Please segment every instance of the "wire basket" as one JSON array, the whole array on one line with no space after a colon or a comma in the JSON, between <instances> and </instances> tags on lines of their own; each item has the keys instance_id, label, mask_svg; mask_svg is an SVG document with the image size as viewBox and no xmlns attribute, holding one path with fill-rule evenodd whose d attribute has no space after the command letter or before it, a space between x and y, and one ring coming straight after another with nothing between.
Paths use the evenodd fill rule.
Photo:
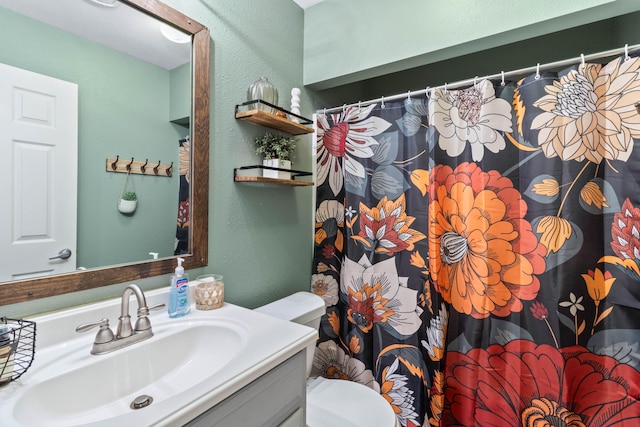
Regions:
<instances>
[{"instance_id":1,"label":"wire basket","mask_svg":"<svg viewBox=\"0 0 640 427\"><path fill-rule=\"evenodd\" d=\"M26 372L33 362L35 351L36 326L35 322L20 319L13 319L5 317L0 317L0 387L5 385L17 379Z\"/></svg>"}]
</instances>

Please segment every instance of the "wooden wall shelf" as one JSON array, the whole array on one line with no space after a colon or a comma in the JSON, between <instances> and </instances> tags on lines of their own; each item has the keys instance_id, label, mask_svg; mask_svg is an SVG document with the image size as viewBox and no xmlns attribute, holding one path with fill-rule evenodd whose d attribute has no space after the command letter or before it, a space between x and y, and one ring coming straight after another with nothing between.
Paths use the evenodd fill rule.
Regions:
<instances>
[{"instance_id":1,"label":"wooden wall shelf","mask_svg":"<svg viewBox=\"0 0 640 427\"><path fill-rule=\"evenodd\" d=\"M252 100L236 106L235 111L235 118L241 120L249 122L280 131L292 135L300 135L313 133L314 129L304 125L314 123L310 120L262 100ZM275 109L280 115L271 113L260 109L268 107ZM297 118L299 122L290 121L289 117ZM267 106L263 108L262 104Z\"/></svg>"},{"instance_id":2,"label":"wooden wall shelf","mask_svg":"<svg viewBox=\"0 0 640 427\"><path fill-rule=\"evenodd\" d=\"M270 178L259 176L241 176L234 178L235 182L256 183L265 183L282 185L291 186L312 186L315 184L310 181L286 180L282 179Z\"/></svg>"},{"instance_id":3,"label":"wooden wall shelf","mask_svg":"<svg viewBox=\"0 0 640 427\"><path fill-rule=\"evenodd\" d=\"M294 178L301 176L312 176L311 172L295 170L290 170L259 165L253 165L249 166L245 166L234 169L234 182L257 183L266 183L290 186L314 186L314 181L307 181L297 180ZM286 171L291 173L292 179L285 179L271 178L254 175L240 175L246 170L257 169L259 170L266 169L282 171Z\"/></svg>"}]
</instances>

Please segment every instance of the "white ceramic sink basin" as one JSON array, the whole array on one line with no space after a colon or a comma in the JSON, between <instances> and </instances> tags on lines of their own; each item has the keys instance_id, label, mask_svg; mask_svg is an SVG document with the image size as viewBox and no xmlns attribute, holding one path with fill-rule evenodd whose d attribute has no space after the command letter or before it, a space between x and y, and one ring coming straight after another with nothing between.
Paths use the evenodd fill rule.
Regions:
<instances>
[{"instance_id":1,"label":"white ceramic sink basin","mask_svg":"<svg viewBox=\"0 0 640 427\"><path fill-rule=\"evenodd\" d=\"M198 311L192 305L192 313L182 318L170 319L165 312L154 312L149 316L154 333L151 338L103 355L90 355L95 330L81 335L74 332L77 325L108 317L113 329L119 315L120 300L114 300L33 318L37 325L35 358L31 368L18 380L0 388L0 425L29 427L112 426L175 426L185 424L302 350L317 338L317 332L307 327L287 322L230 304L211 311ZM166 289L146 292L149 306L167 301ZM141 395L151 396L153 400L149 405L139 409L131 409L131 403ZM135 313L135 302L130 312Z\"/></svg>"},{"instance_id":2,"label":"white ceramic sink basin","mask_svg":"<svg viewBox=\"0 0 640 427\"><path fill-rule=\"evenodd\" d=\"M30 387L15 404L14 415L20 424L37 426L48 425L65 425L69 419L82 424L111 418L116 414L131 411L130 404L137 396L146 395L153 397L152 405L163 405L165 400L185 391L203 381L209 380L247 345L248 332L237 325L217 320L190 322L186 321L160 325L155 329L155 336L148 340L109 354L89 357L87 363L82 363Z\"/></svg>"}]
</instances>

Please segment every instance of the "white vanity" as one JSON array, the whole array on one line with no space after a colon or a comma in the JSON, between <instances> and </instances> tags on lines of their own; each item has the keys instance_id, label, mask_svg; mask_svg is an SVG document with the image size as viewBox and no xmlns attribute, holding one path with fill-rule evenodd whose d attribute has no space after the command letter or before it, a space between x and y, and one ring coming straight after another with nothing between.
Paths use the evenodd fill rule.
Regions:
<instances>
[{"instance_id":1,"label":"white vanity","mask_svg":"<svg viewBox=\"0 0 640 427\"><path fill-rule=\"evenodd\" d=\"M77 325L109 319L113 330L120 314L120 298L112 300L32 318L37 324L35 360L29 370L16 381L0 388L0 425L21 426L183 426L305 426L305 347L317 340L317 331L230 304L211 311L197 311L193 306L190 315L171 320L164 309L148 315L154 334L151 338L105 354L90 355L96 330L84 333L75 333ZM148 306L167 302L168 288L146 292ZM134 322L137 305L132 300L131 310Z\"/></svg>"}]
</instances>

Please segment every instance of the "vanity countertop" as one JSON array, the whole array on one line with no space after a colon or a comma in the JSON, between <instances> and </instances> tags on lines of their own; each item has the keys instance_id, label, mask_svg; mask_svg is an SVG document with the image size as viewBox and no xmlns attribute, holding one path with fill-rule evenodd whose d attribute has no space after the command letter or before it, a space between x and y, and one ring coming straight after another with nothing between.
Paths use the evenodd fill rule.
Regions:
<instances>
[{"instance_id":1,"label":"vanity countertop","mask_svg":"<svg viewBox=\"0 0 640 427\"><path fill-rule=\"evenodd\" d=\"M251 310L226 303L220 308L208 311L196 310L193 303L190 315L175 319L169 318L165 309L150 313L149 318L156 336L114 352L102 355L90 355L96 329L80 334L75 332L76 326L106 318L110 320L111 329L115 330L120 312L120 298L110 300L31 318L37 325L35 358L29 370L18 380L0 388L0 425L37 426L45 414L48 426L90 425L95 426L126 425L171 426L184 424L220 402L299 352L317 340L317 331L304 326L288 322ZM237 334L233 354L225 354L225 344L218 346L213 336L207 346L196 349L198 357L174 361L177 367L193 368L190 364L211 362L221 364L211 373L202 373L207 379L183 385L179 392L140 410L123 410L122 403L140 394L145 394L145 389L133 390L131 396L122 396L121 401L108 403L72 418L62 409L45 407L47 398L42 399L42 384L56 384L63 376L85 371L91 373L94 366L99 368L112 360L117 364L124 357L133 358L136 351L146 358L167 364L167 354L160 354L156 351L143 352L156 340L169 340L177 331L201 328L205 333L197 336L207 341L209 336L203 328L216 325ZM168 288L145 292L148 307L168 300ZM161 385L156 394L170 392L176 381ZM130 312L134 323L137 304L131 297ZM54 407L65 406L67 401L61 400L61 405L49 405ZM110 384L96 384L95 387L104 387ZM90 389L79 392L93 393ZM151 388L160 386L155 382ZM113 412L113 417L104 415Z\"/></svg>"}]
</instances>

